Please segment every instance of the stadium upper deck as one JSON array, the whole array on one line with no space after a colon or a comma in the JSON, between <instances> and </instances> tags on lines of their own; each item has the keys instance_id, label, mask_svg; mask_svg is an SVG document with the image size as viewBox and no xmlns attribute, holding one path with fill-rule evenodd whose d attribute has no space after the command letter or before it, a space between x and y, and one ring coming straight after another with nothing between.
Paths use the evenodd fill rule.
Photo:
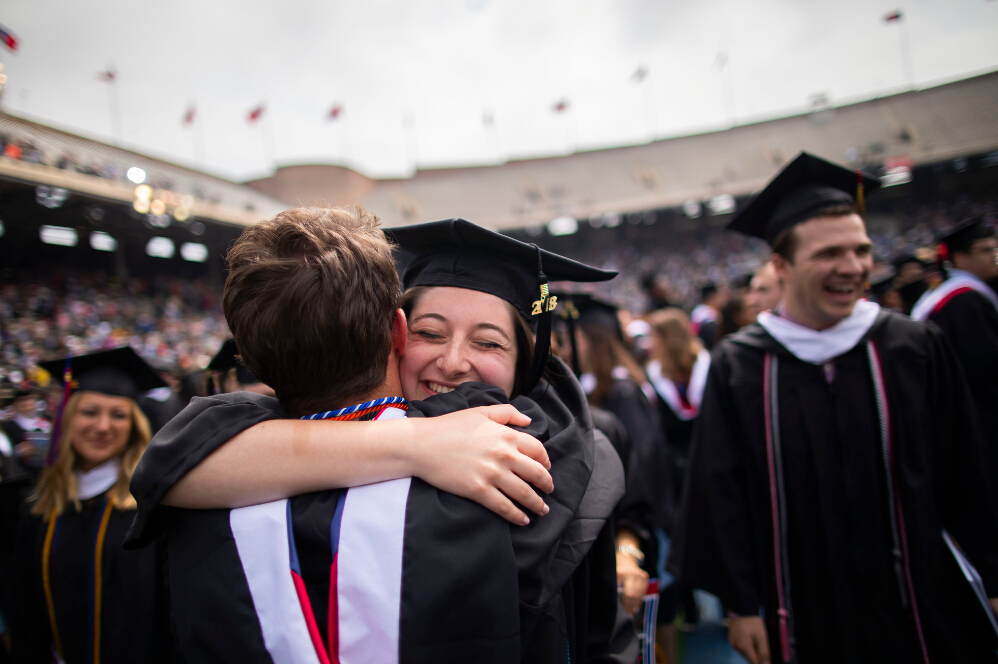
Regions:
<instances>
[{"instance_id":1,"label":"stadium upper deck","mask_svg":"<svg viewBox=\"0 0 998 664\"><path fill-rule=\"evenodd\" d=\"M573 154L569 156L511 162L497 166L420 170L410 179L376 181L343 167L324 165L282 166L272 177L247 184L285 202L361 203L378 214L387 226L425 221L457 215L500 229L535 227L565 213L581 220L598 214L668 208L689 200L704 201L723 193L741 197L760 188L782 164L804 149L833 161L877 169L895 159L912 167L998 149L998 71L930 88L704 134L661 140L642 145Z\"/></svg>"}]
</instances>

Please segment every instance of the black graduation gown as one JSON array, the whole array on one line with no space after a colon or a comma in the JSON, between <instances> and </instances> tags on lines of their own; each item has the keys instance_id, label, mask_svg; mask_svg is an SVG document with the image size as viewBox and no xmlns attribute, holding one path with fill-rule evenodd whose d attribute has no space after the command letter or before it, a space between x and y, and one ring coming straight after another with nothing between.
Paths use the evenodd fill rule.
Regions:
<instances>
[{"instance_id":1,"label":"black graduation gown","mask_svg":"<svg viewBox=\"0 0 998 664\"><path fill-rule=\"evenodd\" d=\"M720 343L715 350L694 440L687 488L670 566L687 586L703 588L719 596L728 609L742 615L766 615L773 661L780 660L774 591L773 548L763 406L764 353L779 357L778 407L785 473L791 596L799 662L922 662L912 620L903 609L891 557L892 544L874 392L863 342L834 360L835 380L829 385L822 367L800 361L756 323ZM937 328L883 311L867 334L880 348L890 409L897 470L896 489L902 503L913 586L931 662L988 662L981 614L939 533L946 527L982 574L990 597L998 596L998 521L981 468L981 439L962 372L953 352Z\"/></svg>"},{"instance_id":2,"label":"black graduation gown","mask_svg":"<svg viewBox=\"0 0 998 664\"><path fill-rule=\"evenodd\" d=\"M102 550L102 604L100 614L100 664L124 664L136 662L164 663L177 661L169 624L162 573L164 551L160 540L140 551L124 551L121 546L135 512L111 509ZM50 563L52 599L64 660L68 664L93 662L94 600L93 594L95 538L103 511L105 493L83 502L79 513L71 504L59 521L52 546ZM27 504L19 520L15 559L17 574L16 611L9 615L13 641L13 661L21 664L50 663L53 639L42 577L43 550L49 518L30 514Z\"/></svg>"},{"instance_id":3,"label":"black graduation gown","mask_svg":"<svg viewBox=\"0 0 998 664\"><path fill-rule=\"evenodd\" d=\"M529 398L517 398L512 403L533 419L527 431L545 442L550 457L556 490L547 500L552 512L521 529L503 526L515 553L518 583L521 661L586 661L633 662L637 651L633 628L617 602L612 530L605 520L620 496L622 480L615 454L604 436L594 436L584 395L573 378L542 382ZM156 509L161 499L184 474L235 434L259 422L284 416L275 400L243 392L196 400L154 438L133 477L132 490L140 505L129 538L138 546L164 527L173 539L175 511ZM452 393L410 404L410 416L442 414L467 407L504 402L506 397L500 389L468 383ZM468 656L443 642L432 657L420 659L421 654L406 646L404 625L400 645L403 661L460 661ZM452 496L448 498L484 512L483 508ZM571 375L562 364L560 375Z\"/></svg>"},{"instance_id":4,"label":"black graduation gown","mask_svg":"<svg viewBox=\"0 0 998 664\"><path fill-rule=\"evenodd\" d=\"M998 312L986 297L975 291L967 291L955 296L928 318L942 329L962 365L985 437L985 453L989 478L993 489L998 489Z\"/></svg>"},{"instance_id":5,"label":"black graduation gown","mask_svg":"<svg viewBox=\"0 0 998 664\"><path fill-rule=\"evenodd\" d=\"M605 400L597 405L616 415L624 427L631 442L630 459L624 463L628 472L626 493L622 502L627 505L650 505L650 526L662 528L667 532L671 532L674 513L668 457L664 432L658 414L639 385L629 378L615 379ZM638 521L632 514L631 521Z\"/></svg>"}]
</instances>

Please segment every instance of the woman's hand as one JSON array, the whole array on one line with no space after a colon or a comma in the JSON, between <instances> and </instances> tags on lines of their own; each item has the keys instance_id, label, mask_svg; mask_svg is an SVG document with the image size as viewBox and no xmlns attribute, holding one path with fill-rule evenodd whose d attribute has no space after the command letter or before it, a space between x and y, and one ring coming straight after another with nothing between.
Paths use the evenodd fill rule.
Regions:
<instances>
[{"instance_id":1,"label":"woman's hand","mask_svg":"<svg viewBox=\"0 0 998 664\"><path fill-rule=\"evenodd\" d=\"M529 518L514 502L539 515L547 514L548 507L530 484L547 494L553 491L549 457L542 444L535 438L506 426L528 426L531 420L510 405L495 405L470 409L432 418L413 418L404 421L412 427L412 454L409 460L415 476L440 489L477 502L516 525L527 525Z\"/></svg>"},{"instance_id":2,"label":"woman's hand","mask_svg":"<svg viewBox=\"0 0 998 664\"><path fill-rule=\"evenodd\" d=\"M637 562L631 555L617 551L616 555L617 567L617 586L623 588L622 603L625 610L629 616L633 616L642 606L645 595L647 591L649 574L639 567Z\"/></svg>"},{"instance_id":3,"label":"woman's hand","mask_svg":"<svg viewBox=\"0 0 998 664\"><path fill-rule=\"evenodd\" d=\"M622 604L628 615L633 616L641 607L647 590L649 574L638 566L644 556L641 550L641 541L635 532L625 525L618 530L615 537L617 580L618 587L623 589Z\"/></svg>"}]
</instances>

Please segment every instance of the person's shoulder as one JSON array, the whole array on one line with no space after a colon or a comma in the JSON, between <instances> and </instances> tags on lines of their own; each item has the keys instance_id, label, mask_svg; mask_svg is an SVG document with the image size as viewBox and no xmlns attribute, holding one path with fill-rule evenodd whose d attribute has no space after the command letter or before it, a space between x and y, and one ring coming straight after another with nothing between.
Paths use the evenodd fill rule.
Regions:
<instances>
[{"instance_id":1,"label":"person's shoulder","mask_svg":"<svg viewBox=\"0 0 998 664\"><path fill-rule=\"evenodd\" d=\"M896 312L882 309L871 331L870 337L882 353L889 357L894 355L903 356L924 356L941 343L942 333L938 327L930 321L918 321Z\"/></svg>"},{"instance_id":2,"label":"person's shoulder","mask_svg":"<svg viewBox=\"0 0 998 664\"><path fill-rule=\"evenodd\" d=\"M954 317L979 312L988 317L998 318L998 310L985 295L971 288L963 288L952 295L939 310L932 313L929 318L931 320L944 317Z\"/></svg>"}]
</instances>

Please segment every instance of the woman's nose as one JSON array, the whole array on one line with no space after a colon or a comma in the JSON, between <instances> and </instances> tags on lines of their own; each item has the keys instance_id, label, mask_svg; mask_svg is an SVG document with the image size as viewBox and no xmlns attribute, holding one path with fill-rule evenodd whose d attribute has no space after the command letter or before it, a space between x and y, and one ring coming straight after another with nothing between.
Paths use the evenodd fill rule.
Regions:
<instances>
[{"instance_id":1,"label":"woman's nose","mask_svg":"<svg viewBox=\"0 0 998 664\"><path fill-rule=\"evenodd\" d=\"M439 358L438 365L443 372L448 375L456 375L465 373L469 370L470 366L464 351L463 345L459 343L450 343Z\"/></svg>"}]
</instances>

